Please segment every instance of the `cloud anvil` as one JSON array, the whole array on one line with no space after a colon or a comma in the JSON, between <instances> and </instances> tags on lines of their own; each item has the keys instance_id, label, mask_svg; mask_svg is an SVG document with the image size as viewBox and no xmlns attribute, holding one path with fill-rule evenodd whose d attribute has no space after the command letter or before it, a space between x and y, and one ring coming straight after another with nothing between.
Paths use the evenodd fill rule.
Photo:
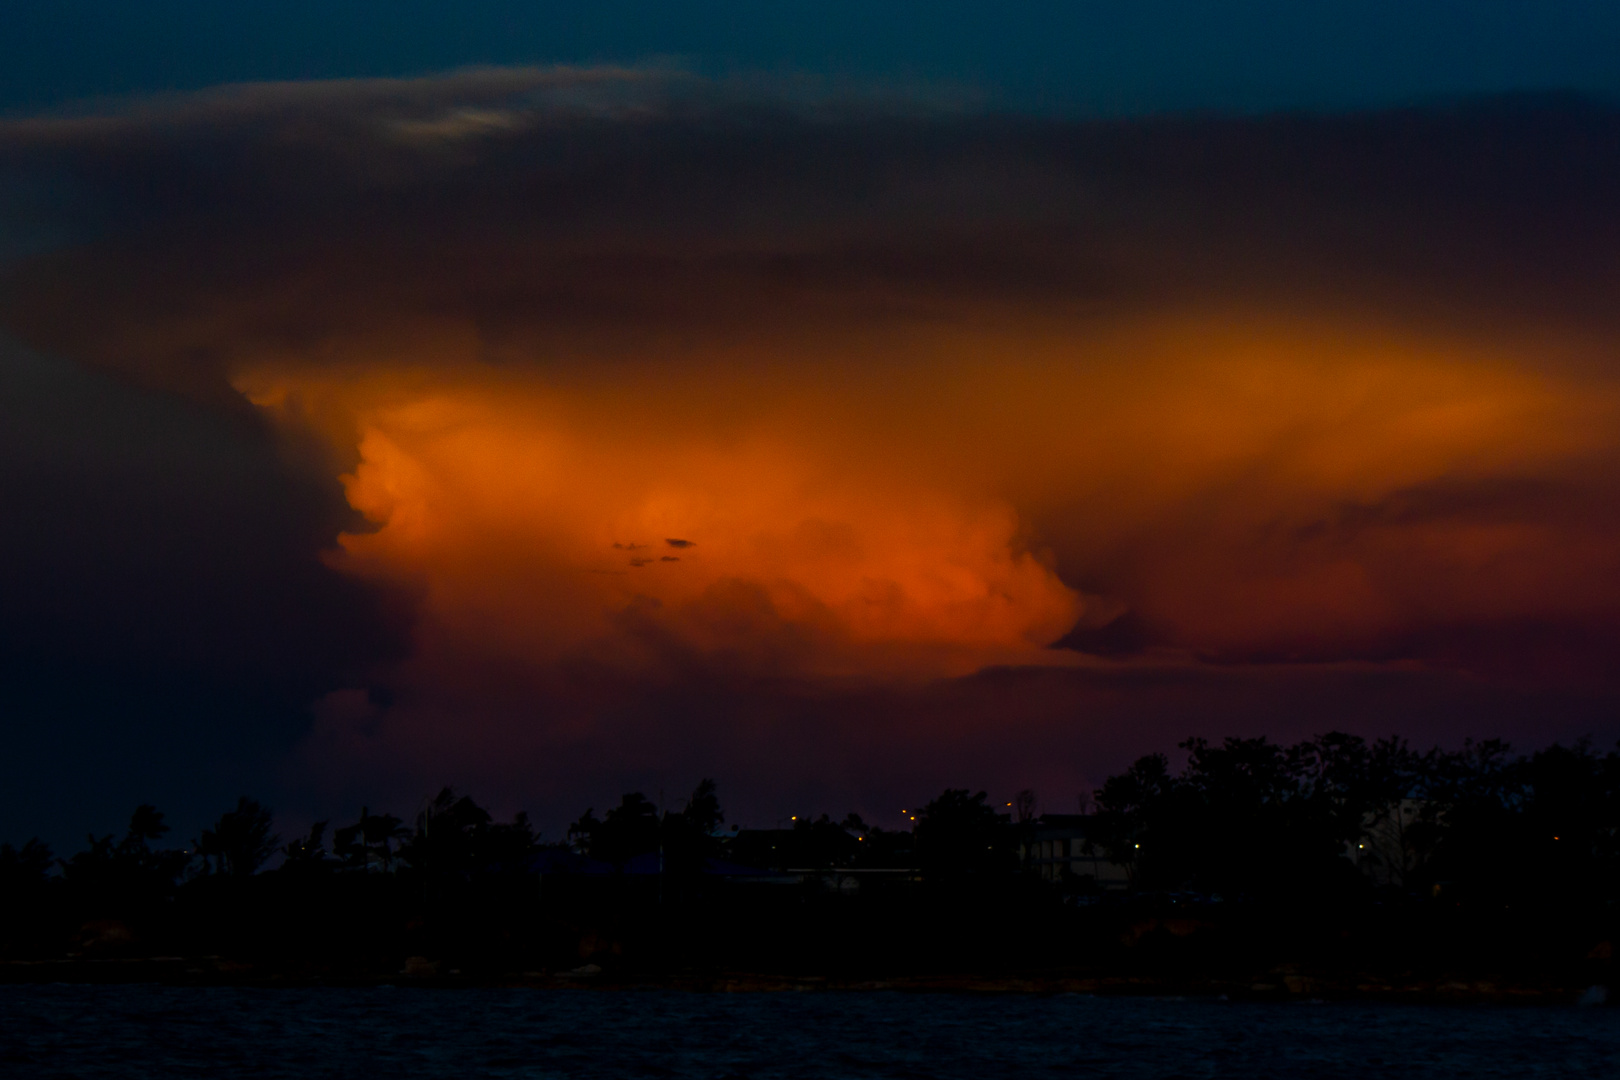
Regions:
<instances>
[{"instance_id":1,"label":"cloud anvil","mask_svg":"<svg viewBox=\"0 0 1620 1080\"><path fill-rule=\"evenodd\" d=\"M821 95L621 69L506 69L428 79L248 86L89 114L0 123L0 161L65 193L30 211L71 239L11 263L4 280L4 329L29 346L250 426L287 474L343 500L348 520L308 507L300 542L336 588L369 590L408 608L408 640L325 668L302 753L315 770L374 769L415 783L433 768L518 783L678 773L701 758L859 797L874 782L868 761L908 748L902 774L952 777L970 760L999 776L1027 768L1069 785L1132 737L1194 709L1279 724L1305 698L1338 700L1350 725L1437 724L1492 697L1502 724L1525 730L1536 694L1575 695L1575 724L1615 693L1612 658L1620 633L1620 369L1620 214L1609 191L1620 159L1620 112L1577 98L1521 98L1337 117L1179 118L1093 123L968 111L935 99ZM829 735L808 750L798 727Z\"/></svg>"}]
</instances>

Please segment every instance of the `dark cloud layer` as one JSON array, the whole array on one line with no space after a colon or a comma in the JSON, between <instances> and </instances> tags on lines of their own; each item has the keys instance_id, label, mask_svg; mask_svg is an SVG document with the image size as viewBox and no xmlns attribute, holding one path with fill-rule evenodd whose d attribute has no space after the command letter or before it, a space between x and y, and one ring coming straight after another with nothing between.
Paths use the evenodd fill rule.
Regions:
<instances>
[{"instance_id":1,"label":"dark cloud layer","mask_svg":"<svg viewBox=\"0 0 1620 1080\"><path fill-rule=\"evenodd\" d=\"M188 818L211 810L243 786L264 787L275 778L267 763L301 737L308 702L353 668L404 652L407 606L321 566L317 554L351 515L331 487L291 470L255 417L216 413L156 392L145 392L0 340L0 628L1 817L9 829L76 841L85 827L111 828L136 800L161 800Z\"/></svg>"},{"instance_id":2,"label":"dark cloud layer","mask_svg":"<svg viewBox=\"0 0 1620 1080\"><path fill-rule=\"evenodd\" d=\"M634 327L707 330L770 318L810 322L852 305L872 316L933 314L971 296L1106 306L1256 295L1392 307L1410 317L1496 322L1537 318L1612 329L1620 229L1608 192L1620 158L1620 113L1576 98L1524 98L1350 117L1205 118L1086 124L958 114L923 100L882 108L865 101L760 99L684 79L615 72L494 72L434 81L245 88L110 117L15 122L5 130L8 160L70 178L103 237L91 262L75 251L30 266L11 288L11 323L39 342L182 379L177 370L252 344L304 347L352 328L357 318L470 318L488 338ZM109 306L105 321L76 317L90 301Z\"/></svg>"},{"instance_id":3,"label":"dark cloud layer","mask_svg":"<svg viewBox=\"0 0 1620 1080\"><path fill-rule=\"evenodd\" d=\"M1529 741L1611 729L1620 611L1612 415L1620 283L1620 112L1579 98L1523 97L1375 114L1081 123L969 112L929 97L880 101L635 71L499 70L428 80L256 86L0 126L0 166L51 195L31 212L73 242L12 263L0 294L5 330L40 355L8 388L7 482L5 636L36 702L48 671L222 688L211 707L258 715L256 735L209 734L215 773L262 777L307 810L457 781L557 813L631 783L675 789L713 770L759 815L794 797L876 808L951 781L1074 790L1130 756L1190 731L1406 730L1420 740L1502 732ZM153 719L143 770L203 721ZM661 540L680 558L591 561ZM510 487L561 454L575 474ZM114 716L120 693L51 715ZM30 750L41 769L63 768L60 748Z\"/></svg>"}]
</instances>

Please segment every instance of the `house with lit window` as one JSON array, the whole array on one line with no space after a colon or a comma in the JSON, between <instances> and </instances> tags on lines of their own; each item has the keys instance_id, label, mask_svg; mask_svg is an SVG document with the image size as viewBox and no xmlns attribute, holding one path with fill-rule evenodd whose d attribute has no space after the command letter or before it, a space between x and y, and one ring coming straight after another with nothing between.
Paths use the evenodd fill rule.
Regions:
<instances>
[{"instance_id":1,"label":"house with lit window","mask_svg":"<svg viewBox=\"0 0 1620 1080\"><path fill-rule=\"evenodd\" d=\"M1090 836L1091 815L1044 814L1034 819L1032 830L1021 851L1024 865L1048 881L1079 885L1090 883L1104 889L1124 889L1128 882L1126 866L1111 862Z\"/></svg>"}]
</instances>

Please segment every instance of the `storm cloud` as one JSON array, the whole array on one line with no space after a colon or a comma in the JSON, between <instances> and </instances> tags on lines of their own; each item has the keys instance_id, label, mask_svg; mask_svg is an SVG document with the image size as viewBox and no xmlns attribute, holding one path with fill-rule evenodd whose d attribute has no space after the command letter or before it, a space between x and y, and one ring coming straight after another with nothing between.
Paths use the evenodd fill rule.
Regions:
<instances>
[{"instance_id":1,"label":"storm cloud","mask_svg":"<svg viewBox=\"0 0 1620 1080\"><path fill-rule=\"evenodd\" d=\"M1531 742L1611 726L1620 617L1619 214L1610 195L1620 156L1620 112L1580 98L1510 98L1370 114L1079 122L976 111L946 97L899 97L621 69L499 69L418 80L257 85L0 124L0 160L38 199L26 211L61 242L12 263L3 283L3 328L27 347L229 432L244 455L206 482L174 474L175 514L119 550L119 580L163 559L264 590L233 606L199 601L207 642L175 636L173 650L209 673L259 662L306 718L281 749L283 782L313 804L365 784L407 793L450 779L543 807L715 772L760 813L784 798L837 798L870 810L945 781L1077 790L1128 755L1195 729L1292 735L1330 726L1431 738L1504 733ZM239 500L275 553L207 531L220 500ZM68 452L36 432L7 452L50 461ZM180 611L184 584L166 584L141 610ZM49 524L7 542L51 546L66 525Z\"/></svg>"}]
</instances>

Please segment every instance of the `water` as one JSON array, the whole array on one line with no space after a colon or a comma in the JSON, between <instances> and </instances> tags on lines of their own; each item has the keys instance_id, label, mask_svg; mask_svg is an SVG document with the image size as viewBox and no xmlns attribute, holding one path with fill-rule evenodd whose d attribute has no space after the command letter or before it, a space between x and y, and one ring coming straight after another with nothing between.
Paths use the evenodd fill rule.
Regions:
<instances>
[{"instance_id":1,"label":"water","mask_svg":"<svg viewBox=\"0 0 1620 1080\"><path fill-rule=\"evenodd\" d=\"M1605 1008L1524 1008L1232 1002L1193 1000L876 993L693 994L670 992L513 989L311 988L295 989L0 985L0 1075L10 1080L41 1077L536 1078L563 1077L844 1078L1332 1077L1620 1077L1620 1010Z\"/></svg>"}]
</instances>

